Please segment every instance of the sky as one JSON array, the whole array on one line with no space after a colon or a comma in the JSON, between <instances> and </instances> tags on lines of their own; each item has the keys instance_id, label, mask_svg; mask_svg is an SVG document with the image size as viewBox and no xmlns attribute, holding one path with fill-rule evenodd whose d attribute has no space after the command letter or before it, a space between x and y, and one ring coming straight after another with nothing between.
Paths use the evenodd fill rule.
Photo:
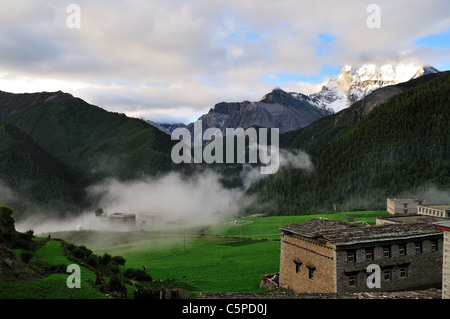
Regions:
<instances>
[{"instance_id":1,"label":"sky","mask_svg":"<svg viewBox=\"0 0 450 319\"><path fill-rule=\"evenodd\" d=\"M64 91L110 111L159 122L192 122L219 102L256 101L276 87L286 90L308 94L317 92L328 79L335 77L345 64L380 63L396 61L407 61L435 67L442 71L450 69L450 0L391 0L387 1L369 0L338 1L262 0L166 0L90 0L1 0L0 5L0 90L15 93Z\"/></svg>"}]
</instances>

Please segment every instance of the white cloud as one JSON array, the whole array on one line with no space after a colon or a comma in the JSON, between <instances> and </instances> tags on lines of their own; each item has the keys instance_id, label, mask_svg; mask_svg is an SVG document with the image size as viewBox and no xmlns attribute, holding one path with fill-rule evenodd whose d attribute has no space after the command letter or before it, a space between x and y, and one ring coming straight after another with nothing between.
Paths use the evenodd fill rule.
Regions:
<instances>
[{"instance_id":1,"label":"white cloud","mask_svg":"<svg viewBox=\"0 0 450 319\"><path fill-rule=\"evenodd\" d=\"M166 1L120 0L78 1L81 11L81 29L69 29L66 25L68 0L60 1L5 0L0 3L0 90L22 91L62 89L107 109L146 117L152 119L173 116L179 112L184 120L204 113L217 102L226 101L256 100L272 89L273 85L259 80L263 75L274 73L294 73L307 76L318 75L325 64L341 65L383 58L395 59L405 57L416 58L428 64L443 63L448 59L448 48L419 48L413 43L417 38L445 31L450 25L450 4L447 0L423 1L378 1L381 11L381 29L369 29L366 25L368 1L302 1L288 0L274 1L264 0L230 1L182 0ZM327 46L329 56L317 55L318 34L330 34L338 38ZM312 90L318 84L300 83L282 83L278 85Z\"/></svg>"}]
</instances>

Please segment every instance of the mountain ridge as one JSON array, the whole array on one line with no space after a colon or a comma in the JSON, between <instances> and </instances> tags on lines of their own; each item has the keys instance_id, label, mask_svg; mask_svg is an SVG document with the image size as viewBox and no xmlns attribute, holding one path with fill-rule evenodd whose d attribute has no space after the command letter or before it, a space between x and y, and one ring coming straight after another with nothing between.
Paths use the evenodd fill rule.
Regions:
<instances>
[{"instance_id":1,"label":"mountain ridge","mask_svg":"<svg viewBox=\"0 0 450 319\"><path fill-rule=\"evenodd\" d=\"M209 128L218 128L224 134L226 128L247 128L253 126L272 128L279 128L280 133L291 131L304 127L324 116L336 113L351 106L351 104L362 99L376 89L401 83L428 74L434 74L440 71L431 66L419 66L402 62L395 64L364 64L358 67L347 65L343 67L337 77L328 81L319 92L307 95L297 92L287 92L280 88L276 88L266 94L258 101L226 102L219 102L205 114L200 117L197 121L201 120L203 125L203 131ZM187 126L193 139L194 123L189 123Z\"/></svg>"},{"instance_id":2,"label":"mountain ridge","mask_svg":"<svg viewBox=\"0 0 450 319\"><path fill-rule=\"evenodd\" d=\"M264 95L259 101L227 102L222 102L218 103L205 114L200 117L197 121L202 121L202 133L209 128L218 128L224 135L227 128L246 128L254 126L269 128L278 128L281 133L303 127L325 115L331 114L328 110L316 106L312 104L307 96L303 95L295 97L281 89L277 88ZM194 123L189 123L186 128L191 132L192 139L194 137Z\"/></svg>"},{"instance_id":3,"label":"mountain ridge","mask_svg":"<svg viewBox=\"0 0 450 319\"><path fill-rule=\"evenodd\" d=\"M250 188L247 194L255 197L259 203L274 215L303 214L324 211L331 212L337 206L338 210L359 209L385 209L386 196L420 196L436 189L450 195L450 149L448 142L450 135L450 71L426 75L396 86L402 91L389 97L389 94L367 113L364 112L364 104L361 99L350 107L332 115L320 119L303 128L280 135L280 147L289 150L303 150L308 153L314 166L314 172L307 172L290 167L281 167L277 173L261 179ZM249 210L248 214L259 210L256 206L255 211ZM377 90L387 90L391 88L385 87Z\"/></svg>"},{"instance_id":4,"label":"mountain ridge","mask_svg":"<svg viewBox=\"0 0 450 319\"><path fill-rule=\"evenodd\" d=\"M26 133L39 145L77 173L88 177L89 182L94 182L104 178L113 176L122 179L136 178L142 175L152 175L169 170L172 166L170 155L172 141L168 135L142 120L128 117L124 114L107 111L69 94L59 91L53 92L14 94L4 93L0 95L0 110L3 120L21 129Z\"/></svg>"}]
</instances>

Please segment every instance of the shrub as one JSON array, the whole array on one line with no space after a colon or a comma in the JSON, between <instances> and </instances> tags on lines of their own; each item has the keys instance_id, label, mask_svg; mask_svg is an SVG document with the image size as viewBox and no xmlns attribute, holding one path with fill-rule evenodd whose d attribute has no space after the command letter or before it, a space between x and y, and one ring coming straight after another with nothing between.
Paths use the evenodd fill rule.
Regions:
<instances>
[{"instance_id":1,"label":"shrub","mask_svg":"<svg viewBox=\"0 0 450 319\"><path fill-rule=\"evenodd\" d=\"M84 258L85 255L83 250L78 247L77 247L72 250L72 255L77 258L81 259Z\"/></svg>"},{"instance_id":2,"label":"shrub","mask_svg":"<svg viewBox=\"0 0 450 319\"><path fill-rule=\"evenodd\" d=\"M85 246L79 246L78 248L82 251L85 258L86 258L92 254L92 251Z\"/></svg>"},{"instance_id":3,"label":"shrub","mask_svg":"<svg viewBox=\"0 0 450 319\"><path fill-rule=\"evenodd\" d=\"M21 233L21 237L26 240L31 241L34 236L34 232L33 230L29 230L24 233Z\"/></svg>"},{"instance_id":4,"label":"shrub","mask_svg":"<svg viewBox=\"0 0 450 319\"><path fill-rule=\"evenodd\" d=\"M91 267L96 267L98 264L98 260L97 256L96 256L92 254L90 255L89 255L86 261L88 265L93 266Z\"/></svg>"},{"instance_id":5,"label":"shrub","mask_svg":"<svg viewBox=\"0 0 450 319\"><path fill-rule=\"evenodd\" d=\"M151 276L142 270L133 268L129 268L124 271L123 276L128 279L133 279L139 281L152 281L152 280Z\"/></svg>"},{"instance_id":6,"label":"shrub","mask_svg":"<svg viewBox=\"0 0 450 319\"><path fill-rule=\"evenodd\" d=\"M99 263L103 265L107 265L112 259L112 256L110 254L106 253L105 253L103 255L99 257Z\"/></svg>"},{"instance_id":7,"label":"shrub","mask_svg":"<svg viewBox=\"0 0 450 319\"><path fill-rule=\"evenodd\" d=\"M125 265L126 260L121 256L114 256L112 259L113 261L119 265L123 265L121 266Z\"/></svg>"},{"instance_id":8,"label":"shrub","mask_svg":"<svg viewBox=\"0 0 450 319\"><path fill-rule=\"evenodd\" d=\"M22 251L21 256L22 262L23 260L26 264L27 263L33 258L33 254L29 251L26 250Z\"/></svg>"},{"instance_id":9,"label":"shrub","mask_svg":"<svg viewBox=\"0 0 450 319\"><path fill-rule=\"evenodd\" d=\"M15 229L14 223L15 223L14 219L12 216L13 212L12 208L5 206L0 206L0 224L8 228L12 231Z\"/></svg>"},{"instance_id":10,"label":"shrub","mask_svg":"<svg viewBox=\"0 0 450 319\"><path fill-rule=\"evenodd\" d=\"M103 271L108 272L106 273L119 274L120 272L119 265L112 261L105 266L104 265Z\"/></svg>"}]
</instances>

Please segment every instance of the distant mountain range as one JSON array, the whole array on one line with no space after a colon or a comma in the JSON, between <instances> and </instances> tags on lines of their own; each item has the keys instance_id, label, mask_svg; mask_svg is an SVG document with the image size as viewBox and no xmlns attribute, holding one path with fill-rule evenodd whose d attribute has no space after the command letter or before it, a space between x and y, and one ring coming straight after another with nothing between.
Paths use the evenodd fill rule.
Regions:
<instances>
[{"instance_id":1,"label":"distant mountain range","mask_svg":"<svg viewBox=\"0 0 450 319\"><path fill-rule=\"evenodd\" d=\"M182 123L157 123L150 120L146 120L146 122L157 128L162 131L168 134L170 134L177 128L184 127L188 126L186 124Z\"/></svg>"},{"instance_id":2,"label":"distant mountain range","mask_svg":"<svg viewBox=\"0 0 450 319\"><path fill-rule=\"evenodd\" d=\"M333 99L322 94L325 90L310 96L276 89L254 102L221 102L200 118L203 122L203 129L214 126L218 128L259 126L280 128L280 146L287 150L304 150L310 155L315 168L312 175L291 167L284 167L277 173L262 179L247 191L257 197L260 203L268 203L270 214L298 214L329 209L335 204L339 206L364 198L371 204L382 202L383 198L428 183L450 188L450 148L448 144L450 137L450 72L437 72L434 68L408 69L401 73L397 66L395 75L387 71L389 67L375 69L347 67L327 86L330 93L334 84L339 83L341 97L346 96L346 103L356 102L336 113L332 108ZM109 177L124 181L149 176L160 176L169 172L196 169L191 165L175 165L171 159L171 151L176 142L171 140L169 133L178 127L192 128L192 124L161 124L128 117L123 114L107 111L64 92L47 92L15 94L0 91L0 204L12 204L17 214L31 207L58 208L60 212L72 212L95 203L95 199L86 197L86 187ZM224 175L229 187L239 185L240 165L224 166L216 170ZM396 84L390 84L412 76L412 80Z\"/></svg>"},{"instance_id":3,"label":"distant mountain range","mask_svg":"<svg viewBox=\"0 0 450 319\"><path fill-rule=\"evenodd\" d=\"M278 128L281 133L295 130L306 126L320 118L340 111L363 98L375 90L379 88L397 84L425 75L440 72L432 66L420 66L404 63L379 65L373 64L365 64L359 67L348 65L344 66L337 77L328 81L319 92L309 95L293 92L287 92L279 88L273 90L258 101L228 102L219 102L205 114L198 119L202 121L203 131L209 128L219 128L224 134L226 128L246 128L252 126L272 128ZM187 127L193 136L194 123L185 124L181 123L175 124L164 124L147 121L152 125L169 134L177 127Z\"/></svg>"}]
</instances>

